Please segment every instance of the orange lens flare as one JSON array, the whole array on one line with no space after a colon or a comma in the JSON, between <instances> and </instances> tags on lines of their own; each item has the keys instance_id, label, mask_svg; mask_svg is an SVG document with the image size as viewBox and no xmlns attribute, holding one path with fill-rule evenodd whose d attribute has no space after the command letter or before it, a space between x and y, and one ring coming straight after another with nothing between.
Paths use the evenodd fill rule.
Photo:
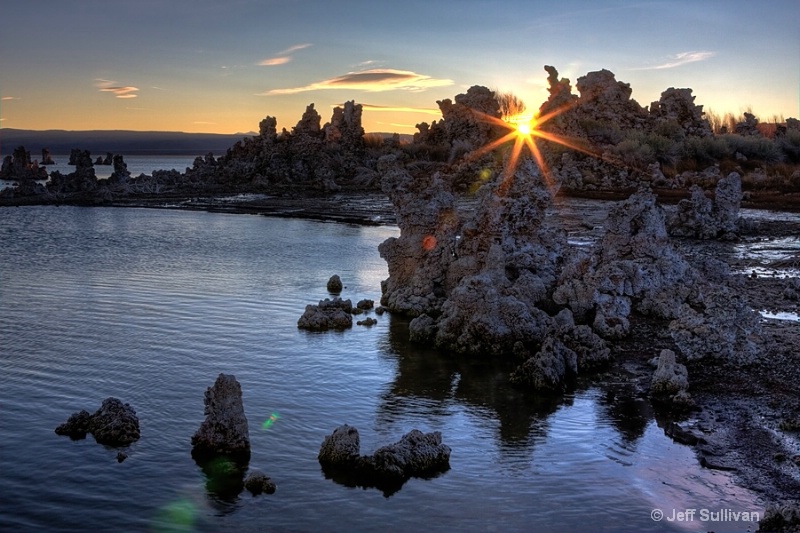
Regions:
<instances>
[{"instance_id":1,"label":"orange lens flare","mask_svg":"<svg viewBox=\"0 0 800 533\"><path fill-rule=\"evenodd\" d=\"M422 244L423 249L427 251L431 251L436 247L437 241L436 237L432 235L427 235L429 236L424 237Z\"/></svg>"}]
</instances>

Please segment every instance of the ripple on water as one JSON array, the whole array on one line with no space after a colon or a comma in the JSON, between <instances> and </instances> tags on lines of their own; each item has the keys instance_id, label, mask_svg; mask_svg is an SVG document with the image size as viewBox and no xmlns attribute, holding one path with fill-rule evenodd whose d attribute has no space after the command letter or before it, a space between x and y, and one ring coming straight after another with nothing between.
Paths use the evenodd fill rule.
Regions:
<instances>
[{"instance_id":1,"label":"ripple on water","mask_svg":"<svg viewBox=\"0 0 800 533\"><path fill-rule=\"evenodd\" d=\"M469 530L616 530L624 523L639 531L662 531L648 518L652 506L707 506L719 500L734 508L750 508L756 497L736 490L729 479L698 469L690 449L672 443L638 405L623 410L594 388L561 398L533 398L509 389L503 365L452 358L407 342L407 322L384 315L375 327L323 333L300 331L295 325L306 304L328 297L324 282L338 272L347 286L344 297L378 299L387 268L376 252L377 244L398 232L395 228L367 228L258 217L136 209L24 208L0 211L4 253L0 268L0 460L2 464L0 521L20 530L159 530L169 524L171 513L189 513L196 530L372 531L394 529ZM190 457L190 438L203 419L203 394L220 372L235 374L242 386L253 451L250 466L264 471L279 483L275 497L251 498L247 493L228 503L213 499L205 489L205 477ZM344 487L324 478L316 458L322 438L343 422L359 427L364 454L395 441L412 428L440 432L453 451L450 471L432 480L413 479L388 499L377 491ZM77 409L95 410L108 395L133 404L141 421L142 438L128 449L129 459L117 464L115 449L54 435L53 429ZM271 426L261 425L273 414L279 415Z\"/></svg>"}]
</instances>

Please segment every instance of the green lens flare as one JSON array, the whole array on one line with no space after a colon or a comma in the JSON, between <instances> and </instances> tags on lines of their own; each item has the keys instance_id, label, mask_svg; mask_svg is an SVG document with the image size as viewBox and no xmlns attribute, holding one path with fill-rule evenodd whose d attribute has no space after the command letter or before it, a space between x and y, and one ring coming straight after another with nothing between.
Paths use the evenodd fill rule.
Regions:
<instances>
[{"instance_id":1,"label":"green lens flare","mask_svg":"<svg viewBox=\"0 0 800 533\"><path fill-rule=\"evenodd\" d=\"M277 413L272 413L269 418L262 425L262 429L267 429L271 428L274 423L278 420L279 416Z\"/></svg>"}]
</instances>

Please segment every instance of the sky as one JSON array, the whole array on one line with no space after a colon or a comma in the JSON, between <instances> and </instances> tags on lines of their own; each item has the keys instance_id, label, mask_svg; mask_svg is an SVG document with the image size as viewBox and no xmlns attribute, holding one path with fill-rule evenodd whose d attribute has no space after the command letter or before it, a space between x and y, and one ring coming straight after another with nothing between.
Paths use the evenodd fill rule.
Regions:
<instances>
[{"instance_id":1,"label":"sky","mask_svg":"<svg viewBox=\"0 0 800 533\"><path fill-rule=\"evenodd\" d=\"M646 107L669 87L692 88L696 103L721 115L750 109L764 122L776 116L800 117L800 0L683 0L661 1L572 0L216 0L0 0L0 127L26 129L178 131L225 133L255 132L264 116L276 116L279 128L291 129L311 102L326 123L334 107L350 100L363 105L362 123L367 132L415 133L415 124L441 119L436 100L452 99L475 84L517 95L534 111L548 98L545 65L552 65L572 83L589 72L607 68L633 89L632 97Z\"/></svg>"}]
</instances>

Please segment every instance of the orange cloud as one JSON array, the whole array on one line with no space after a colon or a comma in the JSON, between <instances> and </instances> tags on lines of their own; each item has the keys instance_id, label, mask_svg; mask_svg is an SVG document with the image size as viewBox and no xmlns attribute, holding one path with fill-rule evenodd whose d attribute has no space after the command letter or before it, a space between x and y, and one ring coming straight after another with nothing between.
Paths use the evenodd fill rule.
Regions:
<instances>
[{"instance_id":1,"label":"orange cloud","mask_svg":"<svg viewBox=\"0 0 800 533\"><path fill-rule=\"evenodd\" d=\"M358 90L373 92L379 92L393 90L401 90L420 91L428 88L453 85L453 81L448 79L439 79L409 71L390 69L372 69L359 72L351 72L347 74L301 87L271 90L260 94L265 96L293 94L310 91L339 89Z\"/></svg>"},{"instance_id":2,"label":"orange cloud","mask_svg":"<svg viewBox=\"0 0 800 533\"><path fill-rule=\"evenodd\" d=\"M260 61L257 65L264 66L276 66L286 64L292 60L291 54L295 52L313 46L309 43L305 43L303 44L293 45L286 49L279 52L273 57Z\"/></svg>"},{"instance_id":3,"label":"orange cloud","mask_svg":"<svg viewBox=\"0 0 800 533\"><path fill-rule=\"evenodd\" d=\"M268 59L263 60L257 64L261 66L275 66L285 64L291 61L292 58L287 56L283 56L281 57L276 57Z\"/></svg>"},{"instance_id":4,"label":"orange cloud","mask_svg":"<svg viewBox=\"0 0 800 533\"><path fill-rule=\"evenodd\" d=\"M97 79L96 82L99 91L104 92L110 92L114 94L116 98L127 99L139 97L135 93L139 91L138 87L128 86L117 86L115 81L101 79Z\"/></svg>"}]
</instances>

